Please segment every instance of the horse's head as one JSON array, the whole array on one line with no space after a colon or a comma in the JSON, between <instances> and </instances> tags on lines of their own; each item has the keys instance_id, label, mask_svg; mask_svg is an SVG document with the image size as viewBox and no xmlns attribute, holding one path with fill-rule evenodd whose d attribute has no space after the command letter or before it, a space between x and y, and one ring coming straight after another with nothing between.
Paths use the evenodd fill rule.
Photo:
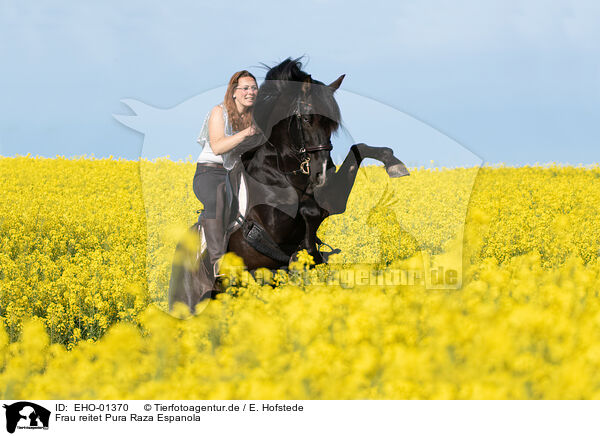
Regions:
<instances>
[{"instance_id":1,"label":"horse's head","mask_svg":"<svg viewBox=\"0 0 600 436\"><path fill-rule=\"evenodd\" d=\"M336 170L329 154L332 150L331 135L339 128L339 108L332 94L339 88L344 76L342 75L329 86L312 79L309 75L302 84L295 102L293 115L289 119L289 130L293 149L300 151L302 162L308 162L304 165L308 173L309 183L314 186L323 185L326 181L328 170Z\"/></svg>"},{"instance_id":2,"label":"horse's head","mask_svg":"<svg viewBox=\"0 0 600 436\"><path fill-rule=\"evenodd\" d=\"M302 178L315 187L325 184L328 172L335 169L330 153L332 149L331 136L340 126L340 111L333 94L343 82L344 74L328 86L314 79L308 74L301 70L301 63L297 60L288 59L269 70L261 87L254 110L254 118L258 126L269 140L277 149L280 169L284 173Z\"/></svg>"}]
</instances>

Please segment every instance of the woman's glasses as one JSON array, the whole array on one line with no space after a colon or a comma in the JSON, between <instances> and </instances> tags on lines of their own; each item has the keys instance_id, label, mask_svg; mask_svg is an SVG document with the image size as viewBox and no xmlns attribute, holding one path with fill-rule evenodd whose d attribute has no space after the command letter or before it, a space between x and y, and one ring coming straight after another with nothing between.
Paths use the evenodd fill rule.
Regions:
<instances>
[{"instance_id":1,"label":"woman's glasses","mask_svg":"<svg viewBox=\"0 0 600 436\"><path fill-rule=\"evenodd\" d=\"M249 92L250 91L255 92L259 89L258 88L257 86L246 86L242 87L238 87L234 88L237 89L241 90L245 93Z\"/></svg>"}]
</instances>

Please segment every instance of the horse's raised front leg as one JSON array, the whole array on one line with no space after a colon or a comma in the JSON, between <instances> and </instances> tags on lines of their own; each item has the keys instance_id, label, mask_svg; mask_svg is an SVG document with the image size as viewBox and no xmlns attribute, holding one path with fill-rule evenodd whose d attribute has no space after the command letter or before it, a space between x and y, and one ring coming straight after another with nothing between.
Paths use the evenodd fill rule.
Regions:
<instances>
[{"instance_id":1,"label":"horse's raised front leg","mask_svg":"<svg viewBox=\"0 0 600 436\"><path fill-rule=\"evenodd\" d=\"M390 177L398 177L410 175L405 165L393 155L392 149L385 147L372 147L363 143L359 143L352 146L346 158L336 173L332 169L326 174L325 183L314 189L314 196L319 206L327 210L330 215L344 213L349 195L351 191L360 165L363 160L367 158L371 158L381 161L384 165Z\"/></svg>"}]
</instances>

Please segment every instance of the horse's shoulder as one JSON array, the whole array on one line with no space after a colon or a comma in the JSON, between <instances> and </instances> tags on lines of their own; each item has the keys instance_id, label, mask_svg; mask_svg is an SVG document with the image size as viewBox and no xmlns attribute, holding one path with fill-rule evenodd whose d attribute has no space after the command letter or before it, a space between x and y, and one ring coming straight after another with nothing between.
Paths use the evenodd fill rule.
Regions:
<instances>
[{"instance_id":1,"label":"horse's shoulder","mask_svg":"<svg viewBox=\"0 0 600 436\"><path fill-rule=\"evenodd\" d=\"M257 149L256 148L244 152L241 156L241 158L242 162L246 162L249 161L253 159L257 151Z\"/></svg>"}]
</instances>

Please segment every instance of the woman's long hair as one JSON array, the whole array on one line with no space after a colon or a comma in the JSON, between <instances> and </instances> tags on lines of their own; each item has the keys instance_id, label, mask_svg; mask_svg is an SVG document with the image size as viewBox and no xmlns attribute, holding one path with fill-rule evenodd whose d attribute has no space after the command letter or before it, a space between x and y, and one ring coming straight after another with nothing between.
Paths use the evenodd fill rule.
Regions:
<instances>
[{"instance_id":1,"label":"woman's long hair","mask_svg":"<svg viewBox=\"0 0 600 436\"><path fill-rule=\"evenodd\" d=\"M247 115L243 119L237 109L233 96L235 89L238 85L239 79L243 77L251 77L256 83L256 78L251 73L246 70L242 70L233 74L229 82L224 99L224 104L233 130L238 132L250 126L252 122L252 109L251 107Z\"/></svg>"}]
</instances>

